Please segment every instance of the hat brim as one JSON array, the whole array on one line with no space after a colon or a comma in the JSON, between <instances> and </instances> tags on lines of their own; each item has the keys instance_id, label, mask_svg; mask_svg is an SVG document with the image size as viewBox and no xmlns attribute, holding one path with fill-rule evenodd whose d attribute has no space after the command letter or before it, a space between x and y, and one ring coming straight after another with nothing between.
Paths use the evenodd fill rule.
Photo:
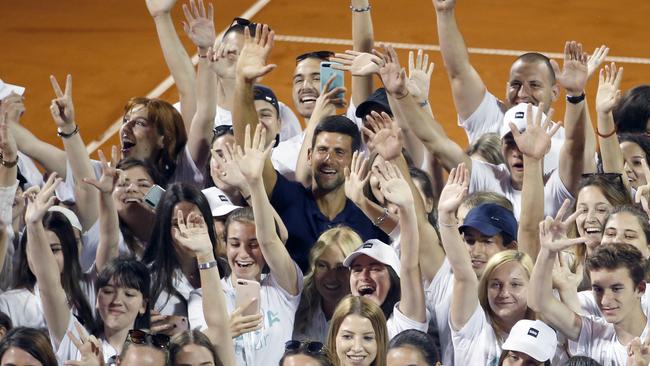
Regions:
<instances>
[{"instance_id":1,"label":"hat brim","mask_svg":"<svg viewBox=\"0 0 650 366\"><path fill-rule=\"evenodd\" d=\"M12 92L13 92L19 95L23 95L25 90L25 88L20 86L15 85L6 83L4 83L4 88L0 89L0 99L4 99L6 97Z\"/></svg>"},{"instance_id":2,"label":"hat brim","mask_svg":"<svg viewBox=\"0 0 650 366\"><path fill-rule=\"evenodd\" d=\"M375 101L365 101L358 106L355 112L355 116L358 118L363 118L367 116L373 110L381 109L387 113L392 114L390 108L383 104L379 102Z\"/></svg>"},{"instance_id":3,"label":"hat brim","mask_svg":"<svg viewBox=\"0 0 650 366\"><path fill-rule=\"evenodd\" d=\"M502 229L497 227L493 225L489 222L478 220L472 220L468 221L465 221L463 225L459 227L459 231L463 232L465 229L470 228L477 230L482 234L488 236L494 236L502 232Z\"/></svg>"}]
</instances>

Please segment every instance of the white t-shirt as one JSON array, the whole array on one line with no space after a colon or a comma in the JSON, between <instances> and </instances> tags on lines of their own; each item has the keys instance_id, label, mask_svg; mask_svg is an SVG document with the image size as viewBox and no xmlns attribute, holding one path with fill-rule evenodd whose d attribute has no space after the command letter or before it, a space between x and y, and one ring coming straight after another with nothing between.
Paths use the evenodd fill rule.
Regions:
<instances>
[{"instance_id":1,"label":"white t-shirt","mask_svg":"<svg viewBox=\"0 0 650 366\"><path fill-rule=\"evenodd\" d=\"M453 272L446 256L444 261L433 279L425 291L426 306L432 317L432 324L437 328L440 346L440 352L443 365L450 366L454 366L454 351L449 322L449 318L451 303L451 298L454 286L453 276Z\"/></svg>"},{"instance_id":2,"label":"white t-shirt","mask_svg":"<svg viewBox=\"0 0 650 366\"><path fill-rule=\"evenodd\" d=\"M183 300L174 295L171 295L165 291L160 294L154 305L154 310L163 315L176 315L186 317L188 317L188 309L187 305L189 301L191 292L195 289L180 269L174 271L173 285L175 289L183 298Z\"/></svg>"},{"instance_id":3,"label":"white t-shirt","mask_svg":"<svg viewBox=\"0 0 650 366\"><path fill-rule=\"evenodd\" d=\"M480 191L495 192L501 194L510 200L513 205L515 217L519 220L521 209L521 191L514 189L511 182L511 174L505 164L495 165L474 159L472 159L472 165L469 190L470 193ZM551 174L544 186L544 195L545 199L544 206L545 216L555 216L565 199L573 200L573 197L561 181L557 168Z\"/></svg>"},{"instance_id":4,"label":"white t-shirt","mask_svg":"<svg viewBox=\"0 0 650 366\"><path fill-rule=\"evenodd\" d=\"M271 158L274 168L285 177L290 180L295 180L295 173L299 155L304 139L304 131L286 140L279 143L277 147L273 148Z\"/></svg>"},{"instance_id":5,"label":"white t-shirt","mask_svg":"<svg viewBox=\"0 0 650 366\"><path fill-rule=\"evenodd\" d=\"M426 318L425 322L419 322L409 318L400 311L398 307L399 306L399 302L394 305L393 311L388 319L386 324L388 332L388 339L389 341L398 334L403 331L412 329L427 333L428 328L428 324L430 316L427 310L426 313Z\"/></svg>"},{"instance_id":6,"label":"white t-shirt","mask_svg":"<svg viewBox=\"0 0 650 366\"><path fill-rule=\"evenodd\" d=\"M312 318L307 323L305 331L300 333L294 327L293 335L292 339L296 340L307 341L316 341L320 342L324 344L327 342L327 338L329 329L329 322L326 317L320 306L318 306Z\"/></svg>"},{"instance_id":7,"label":"white t-shirt","mask_svg":"<svg viewBox=\"0 0 650 366\"><path fill-rule=\"evenodd\" d=\"M279 135L280 133L280 141L285 141L301 133L302 128L298 119L292 110L282 102L278 101L280 109L280 113L281 125ZM217 109L215 119L215 126L226 125L232 125L232 115L230 111L217 106Z\"/></svg>"},{"instance_id":8,"label":"white t-shirt","mask_svg":"<svg viewBox=\"0 0 650 366\"><path fill-rule=\"evenodd\" d=\"M80 360L81 355L77 348L68 336L67 331L60 343L58 348L55 348L55 354L59 365L63 365L66 360ZM117 350L103 337L97 337L102 344L102 349L104 357L104 362L108 362L110 358L117 356ZM75 325L76 321L74 316L70 314L67 330L73 334L79 339L80 338Z\"/></svg>"},{"instance_id":9,"label":"white t-shirt","mask_svg":"<svg viewBox=\"0 0 650 366\"><path fill-rule=\"evenodd\" d=\"M458 331L454 330L450 325L454 350L454 363L457 365L477 365L496 366L502 351L501 345L497 340L496 336L490 322L481 306L477 304L476 309L466 324Z\"/></svg>"},{"instance_id":10,"label":"white t-shirt","mask_svg":"<svg viewBox=\"0 0 650 366\"><path fill-rule=\"evenodd\" d=\"M12 227L12 215L14 199L18 185L18 180L12 186L4 187L0 187L0 222L7 228L8 228L5 242L6 254L4 263L0 272L0 293L12 286L14 273L14 257L15 253L14 240L15 234Z\"/></svg>"},{"instance_id":11,"label":"white t-shirt","mask_svg":"<svg viewBox=\"0 0 650 366\"><path fill-rule=\"evenodd\" d=\"M27 327L45 329L47 327L40 299L36 286L33 293L26 289L16 289L10 290L0 295L0 311L8 315L11 320L14 327L23 326Z\"/></svg>"},{"instance_id":12,"label":"white t-shirt","mask_svg":"<svg viewBox=\"0 0 650 366\"><path fill-rule=\"evenodd\" d=\"M294 296L288 293L278 284L272 273L263 276L260 283L261 287L259 303L261 312L263 316L263 324L262 329L241 335L233 340L234 342L237 365L258 366L277 365L283 354L285 342L292 339L292 333L295 316L300 300L300 293L303 287L303 275L298 266L294 264L297 272L299 294ZM207 325L203 316L202 291L193 291L189 307L192 328L205 329ZM221 280L229 315L236 309L235 291L231 281L231 275Z\"/></svg>"},{"instance_id":13,"label":"white t-shirt","mask_svg":"<svg viewBox=\"0 0 650 366\"><path fill-rule=\"evenodd\" d=\"M627 360L627 354L626 345L621 344L616 334L614 326L602 318L591 316L581 316L582 321L582 325L578 341L569 341L569 346L571 354L578 355L584 355L592 358L603 365L625 365ZM643 342L648 335L648 325L647 323L639 339Z\"/></svg>"},{"instance_id":14,"label":"white t-shirt","mask_svg":"<svg viewBox=\"0 0 650 366\"><path fill-rule=\"evenodd\" d=\"M481 137L484 133L499 133L501 128L504 123L505 109L505 105L496 98L496 97L486 90L484 97L481 103L469 118L463 121L459 115L458 120L458 125L464 128L468 137L469 143L472 144ZM548 174L558 168L560 150L565 139L565 131L562 126L552 138L551 148L544 158L544 175Z\"/></svg>"}]
</instances>

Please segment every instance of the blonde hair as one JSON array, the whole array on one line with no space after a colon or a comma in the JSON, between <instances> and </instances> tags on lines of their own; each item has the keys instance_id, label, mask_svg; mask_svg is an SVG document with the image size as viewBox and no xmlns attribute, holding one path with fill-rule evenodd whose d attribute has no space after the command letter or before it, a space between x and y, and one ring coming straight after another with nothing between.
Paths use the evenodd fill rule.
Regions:
<instances>
[{"instance_id":1,"label":"blonde hair","mask_svg":"<svg viewBox=\"0 0 650 366\"><path fill-rule=\"evenodd\" d=\"M342 323L347 316L354 314L369 319L375 332L375 339L377 343L377 351L375 359L371 364L373 366L386 366L386 361L388 338L388 333L386 325L386 319L383 312L379 306L370 300L360 296L355 296L349 295L340 301L336 308L330 323L329 333L327 339L327 346L335 356L333 361L335 366L340 366L341 362L338 358L336 344L336 340L338 332Z\"/></svg>"},{"instance_id":2,"label":"blonde hair","mask_svg":"<svg viewBox=\"0 0 650 366\"><path fill-rule=\"evenodd\" d=\"M327 230L321 234L312 248L309 253L309 273L305 276L303 290L299 306L296 315L294 331L299 334L305 333L306 328L311 322L317 310L321 305L321 294L317 291L314 279L316 261L320 258L327 248L331 246L335 246L340 250L345 258L364 242L361 238L355 231L345 225Z\"/></svg>"},{"instance_id":3,"label":"blonde hair","mask_svg":"<svg viewBox=\"0 0 650 366\"><path fill-rule=\"evenodd\" d=\"M478 292L480 305L486 313L492 317L496 317L489 305L487 293L488 291L488 283L494 272L501 266L510 262L518 262L524 270L529 280L533 270L534 264L530 256L523 252L515 250L504 250L491 257L487 263L484 271L479 282ZM536 319L536 313L528 306L524 318L533 320ZM501 329L492 321L492 326L496 334L504 333L506 330Z\"/></svg>"}]
</instances>

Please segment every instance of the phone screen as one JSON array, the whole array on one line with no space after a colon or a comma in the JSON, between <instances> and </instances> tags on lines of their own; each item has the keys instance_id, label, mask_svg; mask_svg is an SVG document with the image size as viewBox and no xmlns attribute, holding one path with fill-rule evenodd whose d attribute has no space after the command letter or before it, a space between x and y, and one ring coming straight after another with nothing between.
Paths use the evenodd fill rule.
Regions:
<instances>
[{"instance_id":1,"label":"phone screen","mask_svg":"<svg viewBox=\"0 0 650 366\"><path fill-rule=\"evenodd\" d=\"M320 63L320 85L321 93L327 92L324 90L327 82L334 74L335 78L331 84L329 90L339 87L344 87L344 71L334 69L330 66L337 63L326 61ZM342 98L344 97L343 93L339 93L336 98Z\"/></svg>"},{"instance_id":2,"label":"phone screen","mask_svg":"<svg viewBox=\"0 0 650 366\"><path fill-rule=\"evenodd\" d=\"M157 206L161 198L165 191L163 188L157 185L154 185L145 196L144 199L145 203L151 207L155 209Z\"/></svg>"}]
</instances>

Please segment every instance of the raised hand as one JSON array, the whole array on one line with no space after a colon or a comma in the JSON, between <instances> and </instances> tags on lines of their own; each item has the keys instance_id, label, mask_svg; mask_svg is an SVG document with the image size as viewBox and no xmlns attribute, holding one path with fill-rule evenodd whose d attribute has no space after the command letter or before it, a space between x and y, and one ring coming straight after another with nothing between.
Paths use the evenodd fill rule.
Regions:
<instances>
[{"instance_id":1,"label":"raised hand","mask_svg":"<svg viewBox=\"0 0 650 366\"><path fill-rule=\"evenodd\" d=\"M176 221L176 225L172 229L173 238L182 246L193 253L197 256L201 254L207 254L212 253L212 243L208 233L208 229L203 217L200 213L190 212L186 220L183 217L183 213L181 210L177 210L175 221Z\"/></svg>"},{"instance_id":2,"label":"raised hand","mask_svg":"<svg viewBox=\"0 0 650 366\"><path fill-rule=\"evenodd\" d=\"M74 108L72 98L72 78L70 74L67 74L66 80L65 91L62 91L55 77L51 74L50 79L56 98L52 100L50 110L57 127L62 128L75 125L75 119ZM66 133L73 131L62 131Z\"/></svg>"},{"instance_id":3,"label":"raised hand","mask_svg":"<svg viewBox=\"0 0 650 366\"><path fill-rule=\"evenodd\" d=\"M645 342L641 342L639 337L634 338L627 346L628 358L626 364L628 366L646 366L650 364L650 337L646 336Z\"/></svg>"},{"instance_id":4,"label":"raised hand","mask_svg":"<svg viewBox=\"0 0 650 366\"><path fill-rule=\"evenodd\" d=\"M262 173L265 162L271 154L272 144L266 145L265 137L266 133L266 129L259 123L256 127L252 142L250 135L250 125L246 125L245 133L244 146L243 151L241 146L237 146L234 157L241 172L248 182L252 182L260 180L262 177Z\"/></svg>"},{"instance_id":5,"label":"raised hand","mask_svg":"<svg viewBox=\"0 0 650 366\"><path fill-rule=\"evenodd\" d=\"M379 72L382 81L387 92L399 99L405 97L408 93L406 71L400 64L397 54L392 46L383 45L383 52L373 50L373 53L382 59L382 63Z\"/></svg>"},{"instance_id":6,"label":"raised hand","mask_svg":"<svg viewBox=\"0 0 650 366\"><path fill-rule=\"evenodd\" d=\"M113 145L111 151L111 161L108 162L102 150L98 150L98 155L100 159L102 171L102 174L99 180L92 178L84 178L84 182L98 189L101 194L111 194L113 191L120 177L120 172L116 167L119 160L119 154L117 146Z\"/></svg>"},{"instance_id":7,"label":"raised hand","mask_svg":"<svg viewBox=\"0 0 650 366\"><path fill-rule=\"evenodd\" d=\"M216 35L213 18L213 7L212 3L209 3L207 13L203 0L198 0L198 7L195 0L190 0L189 5L183 4L182 8L185 16L186 21L182 22L184 31L193 43L199 48L206 49L212 46L216 39Z\"/></svg>"},{"instance_id":8,"label":"raised hand","mask_svg":"<svg viewBox=\"0 0 650 366\"><path fill-rule=\"evenodd\" d=\"M568 94L577 95L583 92L588 79L587 54L582 51L582 44L573 41L566 42L564 52L564 62L562 71L558 78L560 85L565 88Z\"/></svg>"},{"instance_id":9,"label":"raised hand","mask_svg":"<svg viewBox=\"0 0 650 366\"><path fill-rule=\"evenodd\" d=\"M24 112L24 107L22 103L22 98L14 98L15 94L5 98L0 105L0 150L2 154L2 160L7 161L14 161L17 156L17 145L14 137L8 125L13 117L9 117L12 116L19 115L21 108Z\"/></svg>"},{"instance_id":10,"label":"raised hand","mask_svg":"<svg viewBox=\"0 0 650 366\"><path fill-rule=\"evenodd\" d=\"M20 118L25 111L24 101L24 97L11 91L11 93L3 99L0 103L0 121L4 120L8 123L18 123Z\"/></svg>"},{"instance_id":11,"label":"raised hand","mask_svg":"<svg viewBox=\"0 0 650 366\"><path fill-rule=\"evenodd\" d=\"M175 4L177 0L146 0L146 5L149 11L151 16L154 17L164 14L169 14L171 10Z\"/></svg>"},{"instance_id":12,"label":"raised hand","mask_svg":"<svg viewBox=\"0 0 650 366\"><path fill-rule=\"evenodd\" d=\"M596 109L598 113L607 114L611 112L620 99L621 95L620 86L622 80L623 68L616 68L616 64L612 62L611 65L605 65L604 69L601 69L599 75L599 81L596 99Z\"/></svg>"},{"instance_id":13,"label":"raised hand","mask_svg":"<svg viewBox=\"0 0 650 366\"><path fill-rule=\"evenodd\" d=\"M369 139L367 144L370 151L377 151L387 162L396 158L402 153L402 142L403 138L401 130L393 119L386 112L378 113L372 110L371 114L366 116L366 120L372 128L372 130L364 126L362 129Z\"/></svg>"},{"instance_id":14,"label":"raised hand","mask_svg":"<svg viewBox=\"0 0 650 366\"><path fill-rule=\"evenodd\" d=\"M224 75L225 69L224 63L219 61L226 59L227 55L226 47L224 42L220 42L219 40L215 40L215 42L212 47L208 48L207 57L209 61L209 67L217 76Z\"/></svg>"},{"instance_id":15,"label":"raised hand","mask_svg":"<svg viewBox=\"0 0 650 366\"><path fill-rule=\"evenodd\" d=\"M542 119L544 104L540 103L537 109L537 112L533 118L532 113L532 105L528 103L526 118L526 127L525 131L520 133L517 127L514 123L510 122L509 126L519 150L525 155L533 159L541 160L550 149L552 136L557 132L561 125L559 123L553 124L551 120L553 113L552 108L542 123Z\"/></svg>"},{"instance_id":16,"label":"raised hand","mask_svg":"<svg viewBox=\"0 0 650 366\"><path fill-rule=\"evenodd\" d=\"M230 318L230 326L232 337L235 338L243 334L261 329L263 317L260 313L246 316L242 315L243 310L247 308L254 303L257 299L253 298L249 303L243 306L238 307L231 313Z\"/></svg>"},{"instance_id":17,"label":"raised hand","mask_svg":"<svg viewBox=\"0 0 650 366\"><path fill-rule=\"evenodd\" d=\"M377 56L372 54L350 50L346 50L345 53L336 53L335 56L330 58L330 61L335 62L340 64L331 64L333 69L348 71L354 76L369 76L375 74L379 74L380 65L382 64L382 60Z\"/></svg>"},{"instance_id":18,"label":"raised hand","mask_svg":"<svg viewBox=\"0 0 650 366\"><path fill-rule=\"evenodd\" d=\"M63 364L70 366L105 366L103 351L101 343L97 338L92 335L88 335L87 333L79 323L75 322L75 326L79 335L78 339L71 331L67 331L68 337L78 350L81 356L79 360L68 360Z\"/></svg>"},{"instance_id":19,"label":"raised hand","mask_svg":"<svg viewBox=\"0 0 650 366\"><path fill-rule=\"evenodd\" d=\"M454 215L466 196L468 191L470 178L469 173L464 163L460 163L457 168L453 168L450 172L447 182L440 195L438 206L439 213L444 213Z\"/></svg>"},{"instance_id":20,"label":"raised hand","mask_svg":"<svg viewBox=\"0 0 650 366\"><path fill-rule=\"evenodd\" d=\"M552 277L553 279L553 287L560 290L575 291L577 292L579 286L583 279L584 269L584 264L579 260L574 273L570 268L561 252L557 254L557 260L553 269Z\"/></svg>"},{"instance_id":21,"label":"raised hand","mask_svg":"<svg viewBox=\"0 0 650 366\"><path fill-rule=\"evenodd\" d=\"M32 223L40 222L49 208L54 205L57 196L54 196L54 192L61 180L56 173L51 173L48 179L41 189L39 186L32 186L23 193L23 198L27 198L27 205L25 213L25 222Z\"/></svg>"},{"instance_id":22,"label":"raised hand","mask_svg":"<svg viewBox=\"0 0 650 366\"><path fill-rule=\"evenodd\" d=\"M574 223L576 218L581 213L577 211L572 214L565 220L562 219L570 206L570 201L567 199L558 211L555 218L548 217L539 224L540 245L551 252L558 252L569 247L577 244L584 243L589 239L586 238L567 238L567 232L570 226Z\"/></svg>"},{"instance_id":23,"label":"raised hand","mask_svg":"<svg viewBox=\"0 0 650 366\"><path fill-rule=\"evenodd\" d=\"M335 80L336 76L332 75L325 85L323 90L329 90L320 94L316 100L310 119L315 118L316 121L320 121L324 117L335 115L337 108L342 108L347 106L345 99L338 97L346 92L346 88L342 87L337 87L330 90L331 84Z\"/></svg>"},{"instance_id":24,"label":"raised hand","mask_svg":"<svg viewBox=\"0 0 650 366\"><path fill-rule=\"evenodd\" d=\"M269 55L273 47L274 32L266 25L257 24L255 36L251 37L248 27L244 28L244 45L238 58L236 70L238 76L249 82L253 82L258 78L265 75L275 68L275 64L266 64Z\"/></svg>"},{"instance_id":25,"label":"raised hand","mask_svg":"<svg viewBox=\"0 0 650 366\"><path fill-rule=\"evenodd\" d=\"M447 11L451 11L455 8L456 2L456 0L433 0L433 4L436 11L439 12Z\"/></svg>"},{"instance_id":26,"label":"raised hand","mask_svg":"<svg viewBox=\"0 0 650 366\"><path fill-rule=\"evenodd\" d=\"M423 49L418 49L417 56L414 61L414 55L413 51L409 51L409 74L407 83L407 87L410 93L415 97L418 102L422 103L428 100L431 77L434 69L434 62L429 63L429 59L428 54L423 54Z\"/></svg>"},{"instance_id":27,"label":"raised hand","mask_svg":"<svg viewBox=\"0 0 650 366\"><path fill-rule=\"evenodd\" d=\"M354 151L350 167L346 167L344 171L345 175L345 191L346 197L355 203L361 202L365 197L363 191L369 179L370 175L367 169L368 159L360 155L358 151Z\"/></svg>"},{"instance_id":28,"label":"raised hand","mask_svg":"<svg viewBox=\"0 0 650 366\"><path fill-rule=\"evenodd\" d=\"M594 72L599 68L601 64L605 59L609 51L608 47L604 45L600 45L602 46L596 48L591 56L590 55L587 62L588 72L588 78L591 78Z\"/></svg>"},{"instance_id":29,"label":"raised hand","mask_svg":"<svg viewBox=\"0 0 650 366\"><path fill-rule=\"evenodd\" d=\"M640 204L644 211L650 216L650 169L646 160L647 159L641 159L642 167L647 182L645 185L638 187L638 188L635 194L635 203Z\"/></svg>"},{"instance_id":30,"label":"raised hand","mask_svg":"<svg viewBox=\"0 0 650 366\"><path fill-rule=\"evenodd\" d=\"M221 181L240 190L247 185L246 181L239 168L233 156L235 148L228 143L222 153L222 157L218 156L215 151L212 151L214 163L211 163L211 168L214 175L218 176Z\"/></svg>"},{"instance_id":31,"label":"raised hand","mask_svg":"<svg viewBox=\"0 0 650 366\"><path fill-rule=\"evenodd\" d=\"M383 163L375 166L375 173L380 183L380 189L385 198L389 201L395 204L402 209L410 207L412 208L413 206L414 199L408 184L397 167L389 161L384 161Z\"/></svg>"}]
</instances>

